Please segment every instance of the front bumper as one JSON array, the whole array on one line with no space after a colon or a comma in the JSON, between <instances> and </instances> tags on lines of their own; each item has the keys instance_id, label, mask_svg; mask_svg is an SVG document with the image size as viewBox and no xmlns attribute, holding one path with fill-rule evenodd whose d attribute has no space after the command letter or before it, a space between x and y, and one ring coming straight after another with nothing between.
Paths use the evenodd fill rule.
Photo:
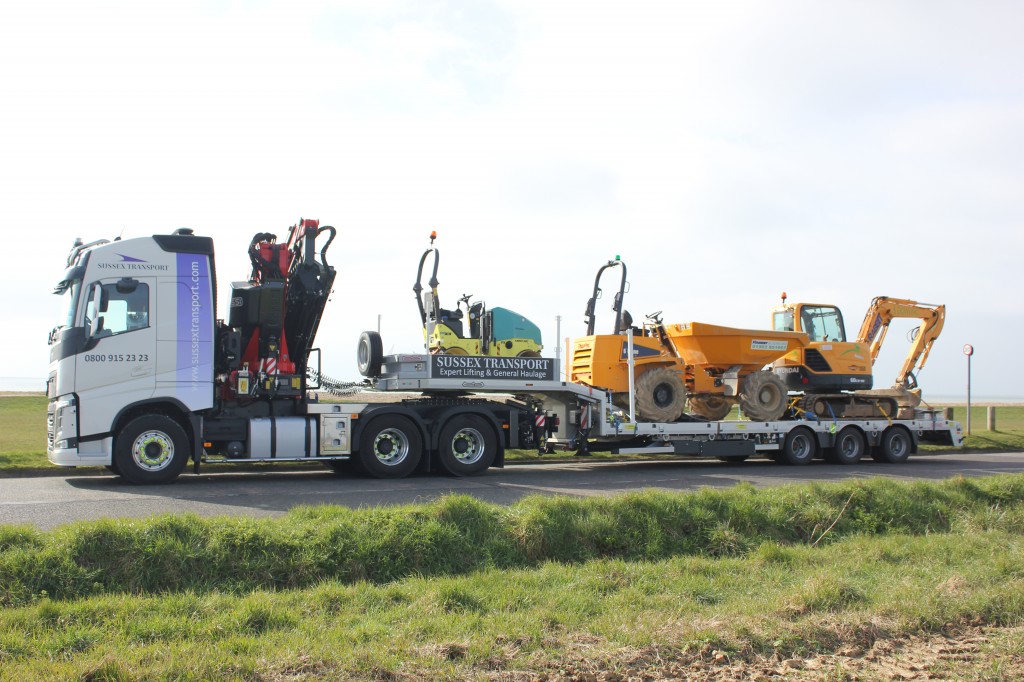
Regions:
<instances>
[{"instance_id":1,"label":"front bumper","mask_svg":"<svg viewBox=\"0 0 1024 682\"><path fill-rule=\"evenodd\" d=\"M73 395L67 395L50 401L47 410L47 457L51 463L60 466L111 465L112 437L84 442L79 441L77 406L77 398Z\"/></svg>"}]
</instances>

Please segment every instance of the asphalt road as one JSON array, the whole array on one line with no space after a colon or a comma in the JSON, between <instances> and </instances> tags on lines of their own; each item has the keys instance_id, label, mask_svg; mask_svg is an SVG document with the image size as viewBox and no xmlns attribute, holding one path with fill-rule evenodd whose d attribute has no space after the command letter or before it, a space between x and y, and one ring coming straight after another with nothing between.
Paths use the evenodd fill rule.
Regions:
<instances>
[{"instance_id":1,"label":"asphalt road","mask_svg":"<svg viewBox=\"0 0 1024 682\"><path fill-rule=\"evenodd\" d=\"M971 477L1024 472L1024 452L915 456L901 466L867 461L850 467L817 462L804 467L790 467L759 460L736 464L696 460L609 462L589 460L564 463L513 465L475 477L461 479L437 476L420 476L397 480L381 480L357 477L340 477L327 470L185 474L172 484L156 486L132 486L113 476L78 475L19 478L0 479L0 523L29 524L44 530L75 521L107 517L142 518L157 514L190 512L206 516L279 516L298 505L329 504L362 507L426 501L448 493L464 493L492 503L508 504L530 494L588 496L605 496L641 489L690 490L702 487L727 487L744 480L758 486L857 478L884 477L907 480L938 480L960 475Z\"/></svg>"}]
</instances>

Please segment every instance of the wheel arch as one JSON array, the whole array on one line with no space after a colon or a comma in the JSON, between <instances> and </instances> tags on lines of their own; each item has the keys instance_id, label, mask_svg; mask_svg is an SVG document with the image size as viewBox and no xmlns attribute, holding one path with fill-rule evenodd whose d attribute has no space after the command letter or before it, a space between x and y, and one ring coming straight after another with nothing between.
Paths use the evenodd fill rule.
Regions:
<instances>
[{"instance_id":1,"label":"wheel arch","mask_svg":"<svg viewBox=\"0 0 1024 682\"><path fill-rule=\"evenodd\" d=\"M828 447L835 447L839 435L844 432L851 430L857 432L861 436L864 445L866 449L871 447L873 442L869 432L858 424L852 422L844 424L840 422L841 426L837 428L835 433L830 433L828 439Z\"/></svg>"},{"instance_id":2,"label":"wheel arch","mask_svg":"<svg viewBox=\"0 0 1024 682\"><path fill-rule=\"evenodd\" d=\"M353 444L360 443L364 431L371 426L376 419L387 416L401 416L407 418L413 423L419 434L424 445L424 449L417 470L428 471L431 464L431 453L433 449L430 445L430 430L427 423L419 413L403 405L382 404L378 406L369 406L357 419L353 421L351 438Z\"/></svg>"},{"instance_id":3,"label":"wheel arch","mask_svg":"<svg viewBox=\"0 0 1024 682\"><path fill-rule=\"evenodd\" d=\"M191 446L190 457L193 461L197 461L202 451L202 420L200 416L191 411L181 402L174 398L162 397L136 402L123 407L116 415L111 425L111 434L116 442L118 435L130 421L140 416L157 415L163 415L175 421L185 432Z\"/></svg>"},{"instance_id":4,"label":"wheel arch","mask_svg":"<svg viewBox=\"0 0 1024 682\"><path fill-rule=\"evenodd\" d=\"M911 428L903 424L894 423L885 428L879 435L879 442L889 432L893 430L900 429L907 433L910 439L911 446L910 449L910 454L917 454L921 433L919 430Z\"/></svg>"}]
</instances>

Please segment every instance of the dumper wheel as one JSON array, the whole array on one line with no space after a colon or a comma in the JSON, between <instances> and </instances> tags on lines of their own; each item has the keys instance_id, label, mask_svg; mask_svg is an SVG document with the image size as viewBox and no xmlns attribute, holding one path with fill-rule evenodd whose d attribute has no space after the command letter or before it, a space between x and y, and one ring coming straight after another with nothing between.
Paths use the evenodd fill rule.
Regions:
<instances>
[{"instance_id":1,"label":"dumper wheel","mask_svg":"<svg viewBox=\"0 0 1024 682\"><path fill-rule=\"evenodd\" d=\"M686 403L686 390L685 385L679 373L667 367L656 367L645 372L638 377L635 384L636 412L641 419L657 422L674 422L683 414Z\"/></svg>"},{"instance_id":2,"label":"dumper wheel","mask_svg":"<svg viewBox=\"0 0 1024 682\"><path fill-rule=\"evenodd\" d=\"M542 356L537 350L524 350L518 353L517 357L526 358L539 358Z\"/></svg>"},{"instance_id":3,"label":"dumper wheel","mask_svg":"<svg viewBox=\"0 0 1024 682\"><path fill-rule=\"evenodd\" d=\"M710 421L718 421L724 419L732 409L733 403L726 399L720 397L710 396L704 397L690 397L689 402L689 412L705 418Z\"/></svg>"},{"instance_id":4,"label":"dumper wheel","mask_svg":"<svg viewBox=\"0 0 1024 682\"><path fill-rule=\"evenodd\" d=\"M753 421L774 421L781 418L787 407L787 388L782 379L770 371L757 371L747 376L743 381L740 392L740 404L744 414Z\"/></svg>"}]
</instances>

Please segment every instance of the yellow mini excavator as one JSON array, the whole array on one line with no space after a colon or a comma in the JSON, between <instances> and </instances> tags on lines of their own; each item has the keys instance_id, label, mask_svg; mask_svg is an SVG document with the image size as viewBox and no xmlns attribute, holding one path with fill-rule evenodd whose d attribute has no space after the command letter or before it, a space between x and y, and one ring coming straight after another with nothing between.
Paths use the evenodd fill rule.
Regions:
<instances>
[{"instance_id":1,"label":"yellow mini excavator","mask_svg":"<svg viewBox=\"0 0 1024 682\"><path fill-rule=\"evenodd\" d=\"M841 311L834 305L810 303L786 303L787 295L782 293L782 305L772 310L773 328L779 331L803 331L811 340L807 346L792 351L773 363L774 372L783 379L790 391L804 393L799 409L818 418L912 418L913 409L922 401L914 372L922 368L944 324L945 306L882 296L873 300L865 316L856 340L847 341ZM920 319L921 323L911 334L911 347L892 387L888 389L873 389L873 368L891 322L898 318Z\"/></svg>"}]
</instances>

